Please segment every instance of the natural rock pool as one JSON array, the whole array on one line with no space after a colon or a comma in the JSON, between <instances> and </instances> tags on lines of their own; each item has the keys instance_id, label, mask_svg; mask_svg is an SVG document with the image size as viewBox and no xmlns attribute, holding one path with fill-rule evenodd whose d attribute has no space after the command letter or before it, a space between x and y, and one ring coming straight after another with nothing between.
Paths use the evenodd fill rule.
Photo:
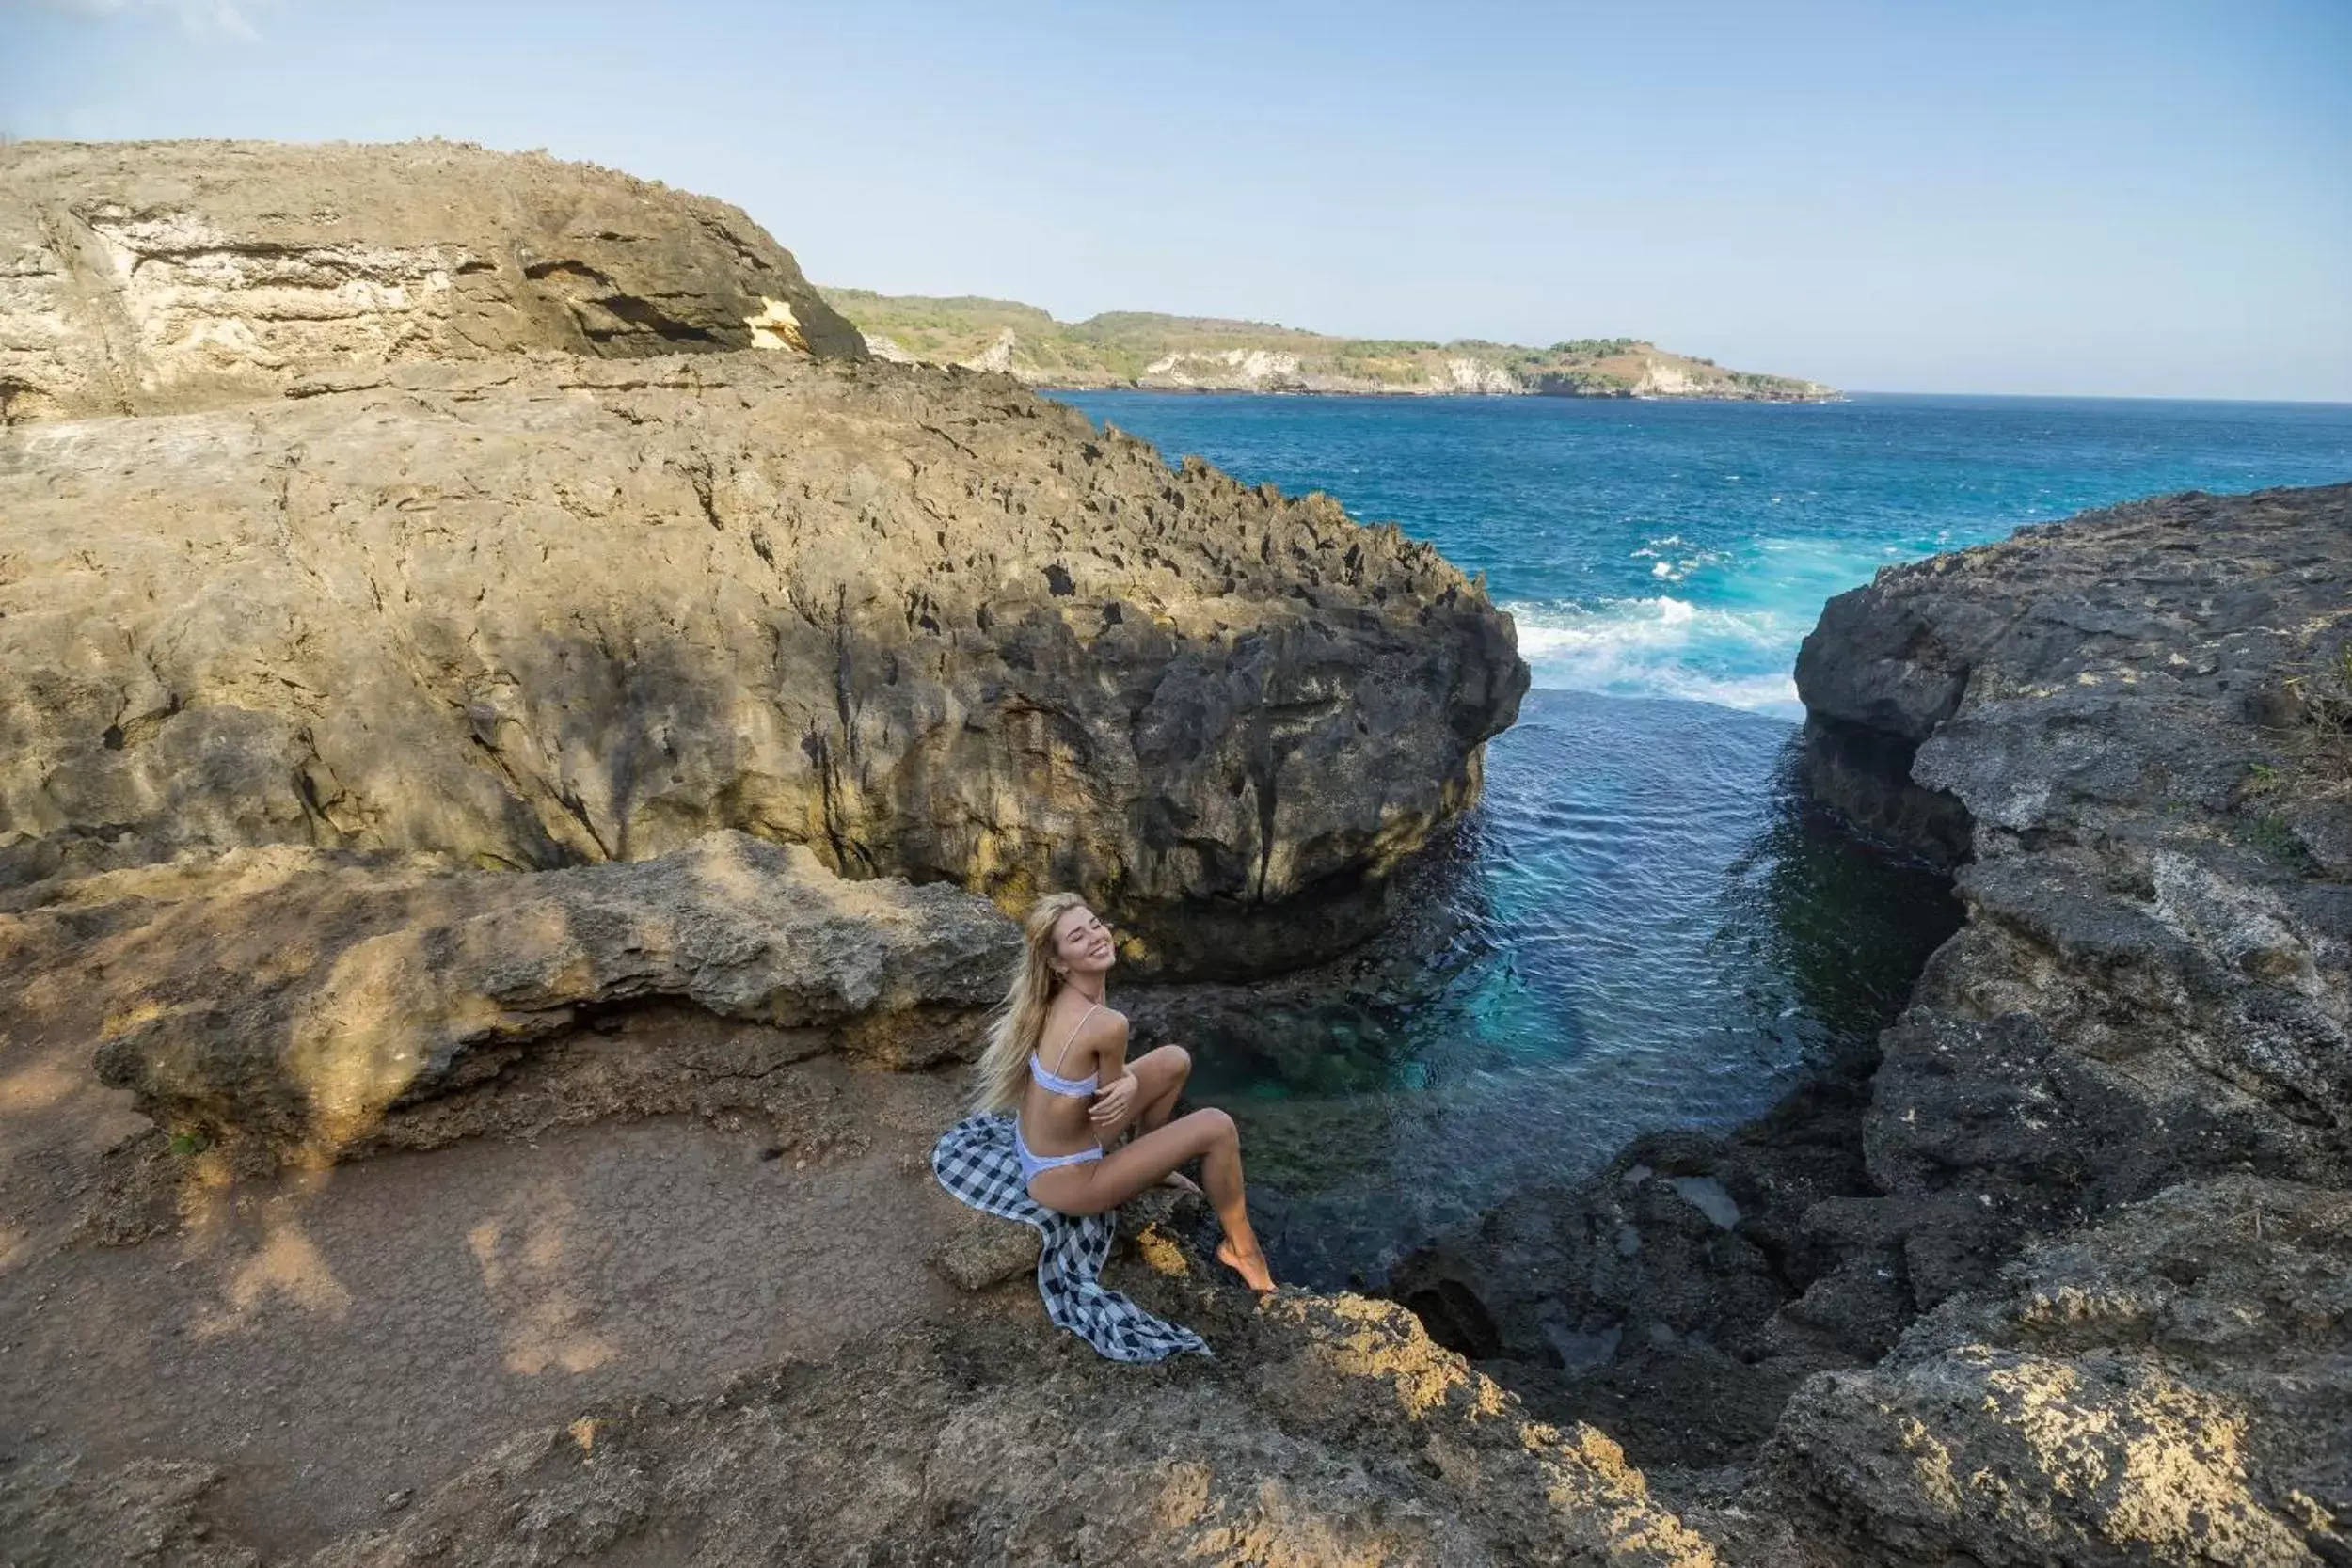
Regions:
<instances>
[{"instance_id":1,"label":"natural rock pool","mask_svg":"<svg viewBox=\"0 0 2352 1568\"><path fill-rule=\"evenodd\" d=\"M1605 1164L1632 1134L1667 1127L1725 1128L1763 1110L1808 1067L1838 1048L1864 1044L1894 1017L1926 957L1959 923L1947 879L1921 864L1856 840L1802 800L1794 774L1796 727L1784 721L1695 703L1533 691L1518 726L1490 745L1486 801L1417 888L1413 933L1438 932L1443 944L1420 962L1400 956L1367 990L1294 1004L1281 997L1245 1022L1196 1029L1197 1097L1231 1107L1243 1125L1254 1201L1279 1271L1306 1284L1376 1283L1400 1250L1537 1180L1571 1178Z\"/></svg>"}]
</instances>

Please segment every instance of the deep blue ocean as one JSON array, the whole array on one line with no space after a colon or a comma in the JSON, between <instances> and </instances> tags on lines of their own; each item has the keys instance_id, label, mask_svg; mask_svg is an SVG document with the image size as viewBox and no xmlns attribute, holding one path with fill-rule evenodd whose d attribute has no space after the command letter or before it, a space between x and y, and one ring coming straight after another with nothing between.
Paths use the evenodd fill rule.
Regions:
<instances>
[{"instance_id":1,"label":"deep blue ocean","mask_svg":"<svg viewBox=\"0 0 2352 1568\"><path fill-rule=\"evenodd\" d=\"M1234 1109L1277 1273L1315 1285L1378 1280L1397 1252L1531 1182L1589 1172L1643 1131L1728 1127L1764 1109L1827 1049L1883 1027L1957 913L1940 879L1825 821L1792 786L1793 657L1825 600L1889 563L2003 537L2017 526L2153 494L2352 481L2352 406L1884 395L1815 405L1488 398L1341 398L1112 392L1054 395L1177 456L1195 452L1246 482L1329 492L1361 520L1394 521L1486 581L1514 621L1535 683L1517 726L1489 745L1486 800L1465 827L1445 888L1470 935L1434 990L1380 1017L1300 1018L1288 1042L1196 1040L1198 1095Z\"/></svg>"}]
</instances>

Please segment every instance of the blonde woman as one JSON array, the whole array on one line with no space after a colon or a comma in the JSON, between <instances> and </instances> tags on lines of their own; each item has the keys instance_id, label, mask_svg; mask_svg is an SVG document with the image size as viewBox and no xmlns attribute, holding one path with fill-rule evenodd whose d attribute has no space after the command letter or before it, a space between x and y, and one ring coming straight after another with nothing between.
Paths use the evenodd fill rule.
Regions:
<instances>
[{"instance_id":1,"label":"blonde woman","mask_svg":"<svg viewBox=\"0 0 2352 1568\"><path fill-rule=\"evenodd\" d=\"M1163 1046L1127 1064L1127 1020L1105 1006L1107 977L1116 958L1109 929L1074 893L1041 898L1025 922L1025 951L979 1065L977 1110L1015 1113L1016 1152L1030 1198L1043 1207L1078 1217L1106 1212L1157 1181L1191 1187L1176 1169L1196 1155L1202 1159L1207 1196L1225 1233L1216 1255L1260 1293L1273 1290L1273 1280L1248 1217L1237 1131L1228 1113L1207 1108L1169 1119L1190 1070L1190 1055L1180 1046ZM1132 1126L1136 1135L1117 1149L1112 1143Z\"/></svg>"}]
</instances>

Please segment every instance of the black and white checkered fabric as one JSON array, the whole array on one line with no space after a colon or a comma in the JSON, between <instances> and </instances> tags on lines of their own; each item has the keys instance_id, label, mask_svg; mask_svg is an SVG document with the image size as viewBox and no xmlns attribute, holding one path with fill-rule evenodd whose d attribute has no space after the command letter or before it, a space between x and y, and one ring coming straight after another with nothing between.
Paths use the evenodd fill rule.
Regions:
<instances>
[{"instance_id":1,"label":"black and white checkered fabric","mask_svg":"<svg viewBox=\"0 0 2352 1568\"><path fill-rule=\"evenodd\" d=\"M1034 1226L1043 1243L1037 1272L1039 1289L1051 1322L1082 1337L1105 1357L1125 1362L1155 1362L1179 1353L1213 1354L1199 1335L1150 1314L1122 1294L1101 1286L1098 1275L1108 1256L1114 1233L1113 1215L1073 1216L1041 1206L1026 1192L1015 1150L1013 1117L1004 1115L978 1115L958 1123L942 1135L931 1153L934 1172L946 1191L975 1209Z\"/></svg>"}]
</instances>

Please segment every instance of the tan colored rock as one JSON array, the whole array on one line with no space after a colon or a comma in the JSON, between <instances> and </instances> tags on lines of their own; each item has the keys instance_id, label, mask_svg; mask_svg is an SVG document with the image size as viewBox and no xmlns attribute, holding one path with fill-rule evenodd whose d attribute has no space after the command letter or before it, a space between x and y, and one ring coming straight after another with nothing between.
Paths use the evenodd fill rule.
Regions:
<instances>
[{"instance_id":1,"label":"tan colored rock","mask_svg":"<svg viewBox=\"0 0 2352 1568\"><path fill-rule=\"evenodd\" d=\"M619 365L573 359L366 372L352 388L195 416L29 424L0 435L0 884L264 843L446 853L484 865L532 867L662 855L723 827L807 845L839 873L953 880L1016 907L1045 888L1077 886L1140 932L1130 959L1182 966L1279 964L1358 940L1381 915L1390 870L1478 796L1483 741L1509 722L1527 678L1506 618L1430 547L1353 523L1325 497L1287 499L1194 465L1172 474L1150 448L995 379L746 353Z\"/></svg>"},{"instance_id":2,"label":"tan colored rock","mask_svg":"<svg viewBox=\"0 0 2352 1568\"><path fill-rule=\"evenodd\" d=\"M100 1078L135 1092L141 1109L179 1134L255 1138L275 1148L329 1155L379 1135L386 1117L502 1073L518 1053L579 1022L584 1010L668 1001L770 1026L769 1034L730 1036L733 1058L674 1064L686 1075L755 1074L795 1057L833 1049L879 1064L916 1068L969 1055L1018 951L1012 926L982 899L940 884L915 889L895 879L840 880L800 847L778 847L730 832L653 861L525 874L384 865L282 849L238 854L204 873L122 872L61 888L63 903L0 918L0 960L16 981L0 1014L0 1031L21 1038L81 1032L94 1039ZM583 1108L643 1112L663 1108L660 1091L641 1085L615 1104ZM414 1141L441 1142L450 1130L427 1126ZM668 1048L689 1054L694 1042L672 1037Z\"/></svg>"},{"instance_id":3,"label":"tan colored rock","mask_svg":"<svg viewBox=\"0 0 2352 1568\"><path fill-rule=\"evenodd\" d=\"M1082 1354L1044 1359L975 1324L818 1364L751 1373L717 1399L598 1407L566 1427L518 1436L378 1530L327 1547L313 1568L378 1568L437 1560L593 1560L651 1542L692 1542L702 1560L914 1560L967 1563L1403 1565L1603 1564L1698 1568L1722 1561L1707 1535L1658 1503L1604 1435L1530 1423L1505 1393L1428 1341L1403 1308L1360 1298L1288 1296L1253 1317L1222 1321L1219 1358L1138 1370Z\"/></svg>"},{"instance_id":4,"label":"tan colored rock","mask_svg":"<svg viewBox=\"0 0 2352 1568\"><path fill-rule=\"evenodd\" d=\"M1035 1269L1041 1251L1040 1234L1033 1227L974 1211L961 1216L950 1233L927 1259L937 1273L963 1291L978 1291L1025 1276Z\"/></svg>"},{"instance_id":5,"label":"tan colored rock","mask_svg":"<svg viewBox=\"0 0 2352 1568\"><path fill-rule=\"evenodd\" d=\"M1994 1291L1954 1299L1920 1322L1880 1367L1817 1377L1796 1394L1767 1453L1772 1500L1849 1562L1889 1565L1962 1560L1985 1564L2321 1564L2352 1557L2352 1199L2336 1192L2242 1177L2178 1186L2145 1203L2115 1211L2097 1229L2034 1248Z\"/></svg>"},{"instance_id":6,"label":"tan colored rock","mask_svg":"<svg viewBox=\"0 0 2352 1568\"><path fill-rule=\"evenodd\" d=\"M423 360L472 359L538 348L618 357L769 346L832 358L862 357L862 341L803 277L793 258L739 209L602 168L435 140L386 146L242 142L18 143L0 148L0 421L183 409L272 394L310 371Z\"/></svg>"}]
</instances>

